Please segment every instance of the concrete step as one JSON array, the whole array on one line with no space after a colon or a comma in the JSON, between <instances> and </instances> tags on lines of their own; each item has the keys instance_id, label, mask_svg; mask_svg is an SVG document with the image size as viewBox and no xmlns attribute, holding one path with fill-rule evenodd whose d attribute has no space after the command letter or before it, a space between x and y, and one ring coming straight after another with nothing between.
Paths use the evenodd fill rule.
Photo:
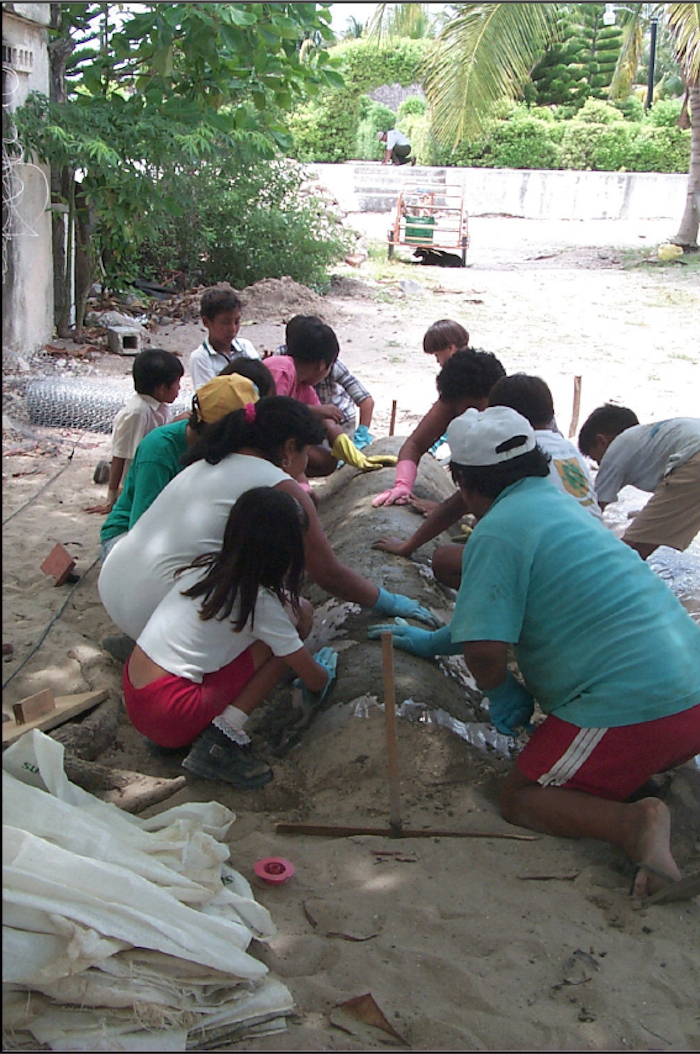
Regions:
<instances>
[{"instance_id":1,"label":"concrete step","mask_svg":"<svg viewBox=\"0 0 700 1054\"><path fill-rule=\"evenodd\" d=\"M434 190L446 184L446 169L420 166L384 166L376 162L355 165L353 169L353 189L360 211L389 212L396 206L399 191L407 184L417 185L417 192Z\"/></svg>"}]
</instances>

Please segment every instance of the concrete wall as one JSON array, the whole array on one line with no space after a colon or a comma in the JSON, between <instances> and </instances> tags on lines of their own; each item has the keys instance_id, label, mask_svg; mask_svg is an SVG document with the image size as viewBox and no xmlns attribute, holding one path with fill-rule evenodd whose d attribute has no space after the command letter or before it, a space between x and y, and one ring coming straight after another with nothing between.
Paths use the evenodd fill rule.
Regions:
<instances>
[{"instance_id":1,"label":"concrete wall","mask_svg":"<svg viewBox=\"0 0 700 1054\"><path fill-rule=\"evenodd\" d=\"M687 191L687 176L683 174L524 170L468 168L388 167L377 163L348 163L338 165L320 164L312 166L321 182L331 191L346 211L389 211L395 204L399 189L404 180L459 184L464 186L466 207L469 215L503 214L532 219L628 219L677 218L683 213Z\"/></svg>"},{"instance_id":2,"label":"concrete wall","mask_svg":"<svg viewBox=\"0 0 700 1054\"><path fill-rule=\"evenodd\" d=\"M12 358L37 350L51 337L53 330L53 291L50 212L46 210L50 200L48 167L34 165L31 158L19 158L16 146L4 140L8 133L7 116L25 101L30 90L49 94L49 65L46 27L49 23L50 7L48 3L3 4L2 42L3 47L3 219L7 207L9 237L3 236L3 354ZM10 201L6 200L6 184Z\"/></svg>"}]
</instances>

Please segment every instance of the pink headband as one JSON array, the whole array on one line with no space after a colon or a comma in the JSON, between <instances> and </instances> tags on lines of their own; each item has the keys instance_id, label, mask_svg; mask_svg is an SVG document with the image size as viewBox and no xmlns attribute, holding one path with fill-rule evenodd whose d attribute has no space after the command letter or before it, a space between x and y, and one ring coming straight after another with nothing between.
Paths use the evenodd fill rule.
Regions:
<instances>
[{"instance_id":1,"label":"pink headband","mask_svg":"<svg viewBox=\"0 0 700 1054\"><path fill-rule=\"evenodd\" d=\"M255 421L256 415L256 407L254 403L250 402L244 406L244 413L245 421L250 424Z\"/></svg>"}]
</instances>

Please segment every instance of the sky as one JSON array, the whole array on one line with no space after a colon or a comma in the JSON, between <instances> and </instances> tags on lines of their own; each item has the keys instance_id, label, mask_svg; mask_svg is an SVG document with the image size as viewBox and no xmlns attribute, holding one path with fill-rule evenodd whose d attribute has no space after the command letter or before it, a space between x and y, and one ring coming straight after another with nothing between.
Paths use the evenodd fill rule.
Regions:
<instances>
[{"instance_id":1,"label":"sky","mask_svg":"<svg viewBox=\"0 0 700 1054\"><path fill-rule=\"evenodd\" d=\"M357 3L352 2L348 3L331 3L332 29L337 33L342 32L346 27L348 18L353 17L364 26L367 22L374 12L378 5L377 3Z\"/></svg>"}]
</instances>

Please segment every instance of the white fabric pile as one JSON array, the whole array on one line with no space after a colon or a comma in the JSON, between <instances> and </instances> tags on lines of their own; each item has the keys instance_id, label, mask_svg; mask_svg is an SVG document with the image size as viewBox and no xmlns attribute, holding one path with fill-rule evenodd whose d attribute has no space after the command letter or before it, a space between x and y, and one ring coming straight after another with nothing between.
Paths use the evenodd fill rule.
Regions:
<instances>
[{"instance_id":1,"label":"white fabric pile","mask_svg":"<svg viewBox=\"0 0 700 1054\"><path fill-rule=\"evenodd\" d=\"M246 952L252 938L268 941L276 932L267 909L256 903L247 880L225 863L230 851L221 842L236 816L217 802L181 804L145 821L101 801L69 782L63 769L63 746L37 730L24 736L3 754L3 1050L36 1049L36 1042L60 1051L184 1051L283 1028L294 1003L286 987L269 976L266 966Z\"/></svg>"}]
</instances>

